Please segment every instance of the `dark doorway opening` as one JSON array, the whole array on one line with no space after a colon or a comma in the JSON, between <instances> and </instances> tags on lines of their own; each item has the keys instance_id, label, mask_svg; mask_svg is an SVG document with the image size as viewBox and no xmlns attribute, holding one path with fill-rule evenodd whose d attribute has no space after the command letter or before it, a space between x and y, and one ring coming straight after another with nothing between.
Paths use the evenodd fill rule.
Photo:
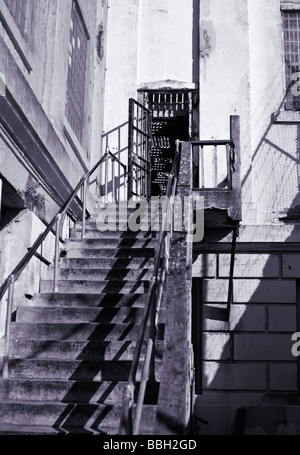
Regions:
<instances>
[{"instance_id":1,"label":"dark doorway opening","mask_svg":"<svg viewBox=\"0 0 300 455\"><path fill-rule=\"evenodd\" d=\"M145 103L152 115L152 141L150 154L151 160L151 194L155 196L165 195L166 190L167 179L170 172L175 152L175 143L176 139L183 141L190 141L190 134L192 110L192 93L189 91L170 90L162 91L144 91L144 97Z\"/></svg>"},{"instance_id":2,"label":"dark doorway opening","mask_svg":"<svg viewBox=\"0 0 300 455\"><path fill-rule=\"evenodd\" d=\"M24 201L10 183L4 178L0 174L0 231L12 221L21 211L25 209Z\"/></svg>"}]
</instances>

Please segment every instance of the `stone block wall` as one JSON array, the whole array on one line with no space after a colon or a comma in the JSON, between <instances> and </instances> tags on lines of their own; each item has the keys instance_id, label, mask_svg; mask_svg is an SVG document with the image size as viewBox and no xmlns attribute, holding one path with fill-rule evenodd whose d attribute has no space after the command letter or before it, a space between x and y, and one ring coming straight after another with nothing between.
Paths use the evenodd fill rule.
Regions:
<instances>
[{"instance_id":1,"label":"stone block wall","mask_svg":"<svg viewBox=\"0 0 300 455\"><path fill-rule=\"evenodd\" d=\"M234 302L231 307L229 321L225 317L226 313L230 263L230 254L218 253L200 254L193 264L193 276L202 279L202 303L198 300L197 305L202 305L202 358L203 362L202 383L203 391L220 391L291 392L297 392L297 358L293 356L291 350L293 345L292 334L297 331L296 316L296 281L300 273L300 253L271 252L262 251L258 253L236 253L234 274Z\"/></svg>"}]
</instances>

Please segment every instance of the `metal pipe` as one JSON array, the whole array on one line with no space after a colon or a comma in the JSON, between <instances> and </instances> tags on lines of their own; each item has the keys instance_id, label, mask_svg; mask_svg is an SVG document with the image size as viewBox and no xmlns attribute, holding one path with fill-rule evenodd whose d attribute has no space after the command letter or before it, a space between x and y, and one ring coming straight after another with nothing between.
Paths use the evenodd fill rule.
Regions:
<instances>
[{"instance_id":1,"label":"metal pipe","mask_svg":"<svg viewBox=\"0 0 300 455\"><path fill-rule=\"evenodd\" d=\"M199 165L201 166L201 173L199 172L200 181L199 182L199 188L203 188L205 187L204 174L204 148L202 144L200 147Z\"/></svg>"},{"instance_id":2,"label":"metal pipe","mask_svg":"<svg viewBox=\"0 0 300 455\"><path fill-rule=\"evenodd\" d=\"M2 199L2 195L3 183L1 177L0 179L0 221L1 219L1 215Z\"/></svg>"},{"instance_id":3,"label":"metal pipe","mask_svg":"<svg viewBox=\"0 0 300 455\"><path fill-rule=\"evenodd\" d=\"M84 180L83 185L83 204L82 223L82 231L81 236L82 240L85 236L86 224L86 208L87 194L88 182L88 178L87 176Z\"/></svg>"},{"instance_id":4,"label":"metal pipe","mask_svg":"<svg viewBox=\"0 0 300 455\"><path fill-rule=\"evenodd\" d=\"M105 200L107 203L108 199L108 168L109 152L109 148L107 145L106 151L107 151L106 155L105 166Z\"/></svg>"},{"instance_id":5,"label":"metal pipe","mask_svg":"<svg viewBox=\"0 0 300 455\"><path fill-rule=\"evenodd\" d=\"M61 218L61 214L58 214L57 216L56 227L55 246L54 265L54 270L53 287L53 291L54 293L57 292L57 277L58 271L59 251L59 244L60 234Z\"/></svg>"},{"instance_id":6,"label":"metal pipe","mask_svg":"<svg viewBox=\"0 0 300 455\"><path fill-rule=\"evenodd\" d=\"M10 334L11 332L11 317L13 305L13 296L14 290L15 276L12 274L10 277L9 285L8 290L8 300L6 317L5 332L5 339L4 354L3 361L2 378L7 379L9 375L8 369L9 359Z\"/></svg>"},{"instance_id":7,"label":"metal pipe","mask_svg":"<svg viewBox=\"0 0 300 455\"><path fill-rule=\"evenodd\" d=\"M218 158L217 145L214 145L214 180L215 180L214 184L215 188L217 187L218 183Z\"/></svg>"},{"instance_id":8,"label":"metal pipe","mask_svg":"<svg viewBox=\"0 0 300 455\"><path fill-rule=\"evenodd\" d=\"M114 202L116 200L115 187L115 166L114 168L115 164L113 159L111 166L112 164L112 201Z\"/></svg>"},{"instance_id":9,"label":"metal pipe","mask_svg":"<svg viewBox=\"0 0 300 455\"><path fill-rule=\"evenodd\" d=\"M133 426L132 435L138 435L141 418L142 413L142 409L144 401L146 386L149 374L149 366L153 351L155 334L151 333L152 329L150 331L150 335L147 346L142 375L137 402Z\"/></svg>"}]
</instances>

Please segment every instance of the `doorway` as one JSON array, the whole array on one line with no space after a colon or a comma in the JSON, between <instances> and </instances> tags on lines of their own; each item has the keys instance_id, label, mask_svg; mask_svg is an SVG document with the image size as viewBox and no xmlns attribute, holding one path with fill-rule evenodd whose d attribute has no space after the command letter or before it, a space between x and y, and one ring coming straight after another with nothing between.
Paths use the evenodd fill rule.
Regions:
<instances>
[{"instance_id":1,"label":"doorway","mask_svg":"<svg viewBox=\"0 0 300 455\"><path fill-rule=\"evenodd\" d=\"M183 91L175 90L167 90L163 91L157 90L143 92L145 106L150 110L152 118L152 138L150 150L151 170L151 195L156 196L163 196L166 192L167 181L171 168L175 153L175 140L188 141L191 137L192 111L192 92L188 90Z\"/></svg>"}]
</instances>

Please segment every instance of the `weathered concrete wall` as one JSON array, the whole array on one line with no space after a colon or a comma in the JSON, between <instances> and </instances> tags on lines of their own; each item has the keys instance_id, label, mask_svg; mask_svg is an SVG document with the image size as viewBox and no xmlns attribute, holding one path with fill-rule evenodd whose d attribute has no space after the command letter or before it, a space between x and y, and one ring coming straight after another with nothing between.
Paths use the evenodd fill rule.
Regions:
<instances>
[{"instance_id":1,"label":"weathered concrete wall","mask_svg":"<svg viewBox=\"0 0 300 455\"><path fill-rule=\"evenodd\" d=\"M0 69L6 76L7 85L16 101L43 140L46 140L36 119L32 118L33 111L37 112L34 104L41 106L52 125L59 140L64 148L64 153L60 153L56 146L51 148L51 153L59 168L63 170L68 169L68 177L72 185L76 184L86 168L99 157L101 150L99 131L101 131L103 110L104 62L105 55L104 46L106 23L106 2L95 0L84 2L79 1L90 37L88 44L87 69L85 101L85 124L82 144L79 143L72 130L68 125L65 115L70 25L70 19L72 0L61 2L44 0L40 1L35 0L28 2L29 5L25 37L21 35L3 0L1 0L1 9L14 36L32 68L31 73L26 69L19 55L9 37L5 28L1 28L1 36L11 55L11 62L1 60ZM22 88L22 84L28 84L36 100L28 100L28 92ZM70 145L65 133L65 127L76 147ZM101 29L103 33L102 39L99 33Z\"/></svg>"},{"instance_id":2,"label":"weathered concrete wall","mask_svg":"<svg viewBox=\"0 0 300 455\"><path fill-rule=\"evenodd\" d=\"M229 139L229 127L228 120L231 115L239 115L241 119L241 177L244 178L248 171L251 163L251 139L249 127L250 117L250 67L249 32L248 1L230 0L226 1L226 6L224 10L224 4L218 0L201 0L200 7L200 139ZM243 208L251 199L251 187L243 189Z\"/></svg>"},{"instance_id":3,"label":"weathered concrete wall","mask_svg":"<svg viewBox=\"0 0 300 455\"><path fill-rule=\"evenodd\" d=\"M217 0L202 0L200 11L200 135L201 139L228 138L228 116L237 113L241 118L241 145L243 222L247 224L279 224L278 218L290 208L299 205L298 149L299 133L297 125L291 121L296 119L295 115L284 110L285 82L284 54L281 9L287 3L290 7L292 2L275 0L264 0L260 2L253 0L227 0L225 13L224 5ZM274 114L286 124L280 124L271 120ZM292 3L296 9L300 3L297 1Z\"/></svg>"},{"instance_id":4,"label":"weathered concrete wall","mask_svg":"<svg viewBox=\"0 0 300 455\"><path fill-rule=\"evenodd\" d=\"M291 121L290 113L285 110L284 104L285 92L285 77L283 35L283 29L280 6L287 2L264 0L258 4L252 0L249 7L250 15L250 30L251 118L252 176L245 177L245 183L248 177L252 178L252 184L253 204L257 213L257 223L262 224L278 223L278 217L290 208L299 204L299 192L298 163L299 147L298 143L299 133L297 125L288 122L280 125L272 122L271 115L280 113ZM295 7L300 6L300 2L293 2Z\"/></svg>"},{"instance_id":5,"label":"weathered concrete wall","mask_svg":"<svg viewBox=\"0 0 300 455\"><path fill-rule=\"evenodd\" d=\"M152 82L168 80L176 80L188 83L199 82L193 80L193 0L186 0L183 8L181 0L156 0L152 2L141 0L127 0L126 2L118 3L109 0L106 75L104 133L104 143L109 145L112 151L117 152L123 161L127 163L128 121L128 101L130 97L137 99L138 95L138 87Z\"/></svg>"},{"instance_id":6,"label":"weathered concrete wall","mask_svg":"<svg viewBox=\"0 0 300 455\"><path fill-rule=\"evenodd\" d=\"M185 0L184 6L180 0L155 0L150 2L143 0L141 2L139 19L138 76L138 84L143 84L148 82L161 81L167 79L189 82L194 82L192 69L193 61L193 0Z\"/></svg>"},{"instance_id":7,"label":"weathered concrete wall","mask_svg":"<svg viewBox=\"0 0 300 455\"><path fill-rule=\"evenodd\" d=\"M4 281L17 265L37 238L44 230L45 226L33 212L25 210L1 231L0 242L0 284ZM25 295L31 296L40 291L40 278L50 277L52 266L48 267L35 257L33 257L28 265L15 283L13 312L15 311L20 303L25 304ZM38 251L44 257L53 264L54 248L54 237L51 233ZM0 337L4 336L4 332L6 313L6 297L1 301L0 312Z\"/></svg>"},{"instance_id":8,"label":"weathered concrete wall","mask_svg":"<svg viewBox=\"0 0 300 455\"><path fill-rule=\"evenodd\" d=\"M169 269L166 278L166 286L163 294L162 305L167 316L165 322L165 330L162 372L155 430L155 434L173 435L188 434L191 413L192 367L191 325L192 257L192 243L187 241L187 232L175 232L171 243ZM191 164L188 144L184 144L182 148L180 172L178 183L177 194L182 197L188 197L191 193Z\"/></svg>"},{"instance_id":9,"label":"weathered concrete wall","mask_svg":"<svg viewBox=\"0 0 300 455\"><path fill-rule=\"evenodd\" d=\"M300 275L297 269L300 259L299 253L273 252L261 249L255 253L238 252L236 256L234 278L234 303L231 307L229 322L224 319L228 289L230 254L220 253L199 255L193 266L193 276L203 276L202 286L203 344L203 374L202 379L203 395L196 398L195 415L208 421L208 425L200 425L202 434L234 434L238 408L250 406L266 407L275 406L279 403L274 397L279 394L297 392L297 358L292 355L292 335L296 330L296 278ZM266 411L265 423L269 421L273 411ZM255 418L258 428L259 424L259 411ZM273 394L273 400L268 401L268 394ZM283 406L293 405L286 402Z\"/></svg>"}]
</instances>

